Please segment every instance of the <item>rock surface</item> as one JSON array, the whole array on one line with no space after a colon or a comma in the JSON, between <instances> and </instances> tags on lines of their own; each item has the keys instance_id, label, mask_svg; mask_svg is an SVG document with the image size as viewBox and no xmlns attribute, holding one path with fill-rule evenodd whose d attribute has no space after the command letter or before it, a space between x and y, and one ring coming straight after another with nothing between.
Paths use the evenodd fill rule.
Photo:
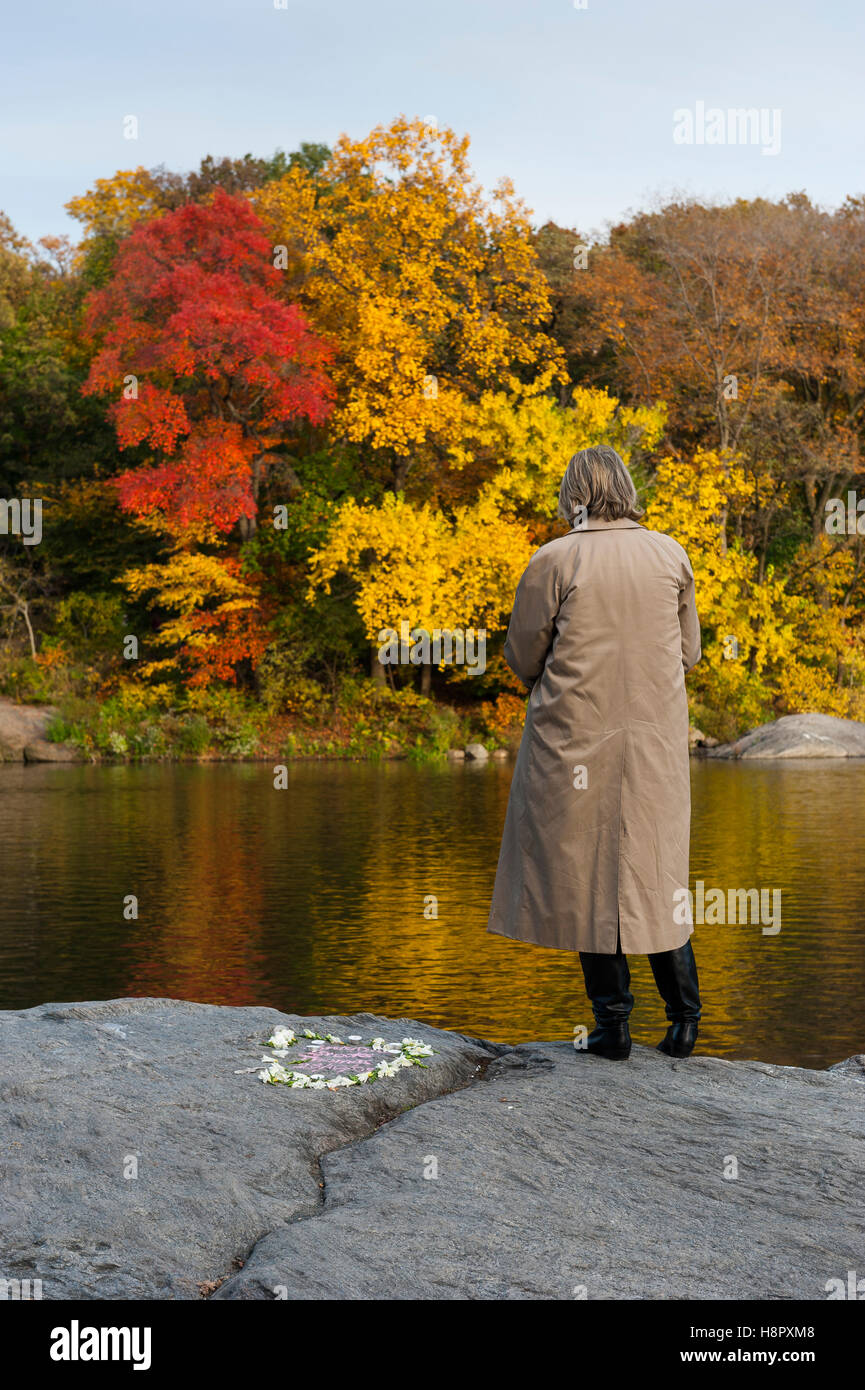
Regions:
<instances>
[{"instance_id":1,"label":"rock surface","mask_svg":"<svg viewBox=\"0 0 865 1390\"><path fill-rule=\"evenodd\" d=\"M23 759L25 746L39 740L44 739L49 723L58 713L52 706L19 705L4 699L0 699L0 761L19 761Z\"/></svg>"},{"instance_id":2,"label":"rock surface","mask_svg":"<svg viewBox=\"0 0 865 1390\"><path fill-rule=\"evenodd\" d=\"M489 752L485 746L478 742L472 742L467 745L464 751L467 759L478 761L486 761L489 757Z\"/></svg>"},{"instance_id":3,"label":"rock surface","mask_svg":"<svg viewBox=\"0 0 865 1390\"><path fill-rule=\"evenodd\" d=\"M84 754L73 745L64 743L53 743L40 738L30 743L26 744L23 750L23 758L25 762L37 763L56 762L74 762L85 761Z\"/></svg>"},{"instance_id":4,"label":"rock surface","mask_svg":"<svg viewBox=\"0 0 865 1390\"><path fill-rule=\"evenodd\" d=\"M689 726L689 748L692 753L699 752L705 749L719 746L719 740L711 736L707 735L702 731L694 726Z\"/></svg>"},{"instance_id":5,"label":"rock surface","mask_svg":"<svg viewBox=\"0 0 865 1390\"><path fill-rule=\"evenodd\" d=\"M865 723L814 713L786 716L750 731L737 741L706 750L705 756L730 759L826 758L865 757Z\"/></svg>"},{"instance_id":6,"label":"rock surface","mask_svg":"<svg viewBox=\"0 0 865 1390\"><path fill-rule=\"evenodd\" d=\"M512 1048L374 1015L304 1020L264 1008L213 1007L168 1000L132 999L0 1013L3 1195L0 1230L4 1278L42 1278L43 1298L396 1299L826 1299L825 1282L862 1266L865 1204L860 1172L865 1102L861 1057L824 1072L698 1057L680 1063L638 1046L627 1064L577 1055L569 1042L531 1043ZM279 1023L323 1031L420 1037L437 1049L428 1069L405 1069L391 1080L334 1092L263 1086L255 1076L265 1038Z\"/></svg>"},{"instance_id":7,"label":"rock surface","mask_svg":"<svg viewBox=\"0 0 865 1390\"><path fill-rule=\"evenodd\" d=\"M267 1008L216 1007L162 999L131 999L0 1012L0 1278L42 1278L44 1299L196 1298L229 1273L259 1239L285 1223L316 1214L322 1202L318 1161L322 1153L350 1144L405 1108L467 1083L499 1049L403 1020L386 1022L368 1015L300 1021ZM428 1069L408 1068L393 1079L331 1093L263 1085L247 1068L259 1066L265 1040L279 1024L398 1039L406 1035L432 1040L437 1053Z\"/></svg>"}]
</instances>

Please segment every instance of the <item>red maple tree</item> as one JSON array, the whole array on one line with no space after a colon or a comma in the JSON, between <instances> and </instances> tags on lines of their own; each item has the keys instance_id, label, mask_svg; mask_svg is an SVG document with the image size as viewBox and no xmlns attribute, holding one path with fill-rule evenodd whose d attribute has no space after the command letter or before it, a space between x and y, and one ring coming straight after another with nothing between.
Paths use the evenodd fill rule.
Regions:
<instances>
[{"instance_id":1,"label":"red maple tree","mask_svg":"<svg viewBox=\"0 0 865 1390\"><path fill-rule=\"evenodd\" d=\"M271 452L299 419L321 424L330 410L331 390L326 370L330 349L310 328L301 310L280 298L281 281L264 228L248 203L219 190L207 205L190 204L136 227L119 249L110 284L90 296L87 307L88 332L99 344L83 391L118 394L110 409L120 448L147 443L160 452L156 462L123 472L116 480L122 507L141 514L162 510L180 530L205 520L228 532L238 522L245 537L255 529L258 494Z\"/></svg>"}]
</instances>

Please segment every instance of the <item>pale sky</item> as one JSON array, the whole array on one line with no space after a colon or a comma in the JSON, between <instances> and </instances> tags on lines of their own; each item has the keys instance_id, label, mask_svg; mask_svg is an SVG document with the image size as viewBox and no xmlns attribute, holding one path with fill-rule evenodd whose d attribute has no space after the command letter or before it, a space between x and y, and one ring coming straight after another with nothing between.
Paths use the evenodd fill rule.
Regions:
<instances>
[{"instance_id":1,"label":"pale sky","mask_svg":"<svg viewBox=\"0 0 865 1390\"><path fill-rule=\"evenodd\" d=\"M304 140L332 143L343 131L357 138L399 114L429 117L471 136L474 171L487 188L508 174L538 223L551 219L586 233L676 190L707 198L776 196L802 189L826 207L865 189L865 5L856 0L592 0L581 10L570 0L364 0L279 0L182 0L5 0L0 78L0 205L28 237L78 231L62 204L118 169L162 164L181 172L197 166L203 155L269 155L279 146L289 152ZM673 111L696 107L780 110L781 153L764 156L759 144L675 144ZM139 139L124 139L123 120L138 117Z\"/></svg>"}]
</instances>

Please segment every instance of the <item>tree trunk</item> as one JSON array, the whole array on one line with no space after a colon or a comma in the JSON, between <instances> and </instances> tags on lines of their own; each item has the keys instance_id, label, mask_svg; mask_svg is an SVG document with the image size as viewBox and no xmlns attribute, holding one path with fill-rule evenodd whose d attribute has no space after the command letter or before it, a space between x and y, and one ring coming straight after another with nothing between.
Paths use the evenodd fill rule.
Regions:
<instances>
[{"instance_id":1,"label":"tree trunk","mask_svg":"<svg viewBox=\"0 0 865 1390\"><path fill-rule=\"evenodd\" d=\"M29 603L25 600L19 598L19 610L22 614L27 629L31 652L32 659L35 661L37 654L35 638L30 616Z\"/></svg>"},{"instance_id":2,"label":"tree trunk","mask_svg":"<svg viewBox=\"0 0 865 1390\"><path fill-rule=\"evenodd\" d=\"M393 486L394 493L399 493L404 491L406 478L408 469L408 458L400 456L396 456L392 466Z\"/></svg>"},{"instance_id":3,"label":"tree trunk","mask_svg":"<svg viewBox=\"0 0 865 1390\"><path fill-rule=\"evenodd\" d=\"M239 520L240 535L243 541L251 539L257 531L257 518L258 502L264 466L271 456L265 453L253 457L251 468L251 488L254 504L254 510L252 517L242 516Z\"/></svg>"},{"instance_id":4,"label":"tree trunk","mask_svg":"<svg viewBox=\"0 0 865 1390\"><path fill-rule=\"evenodd\" d=\"M370 647L370 674L373 684L377 687L385 687L385 669L383 664L379 661L378 656L379 647L373 643Z\"/></svg>"}]
</instances>

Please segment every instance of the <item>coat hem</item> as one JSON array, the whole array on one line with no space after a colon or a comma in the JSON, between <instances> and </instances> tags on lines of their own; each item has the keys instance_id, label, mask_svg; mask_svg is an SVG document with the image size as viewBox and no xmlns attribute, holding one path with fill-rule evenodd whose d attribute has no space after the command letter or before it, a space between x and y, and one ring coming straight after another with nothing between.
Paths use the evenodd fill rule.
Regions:
<instances>
[{"instance_id":1,"label":"coat hem","mask_svg":"<svg viewBox=\"0 0 865 1390\"><path fill-rule=\"evenodd\" d=\"M543 941L514 932L500 926L488 925L486 929L487 934L496 934L524 944L531 944L540 946L544 949L556 950L578 954L586 949L578 946L564 945ZM669 951L680 949L690 938L693 934L694 929L691 924L687 929L686 935L674 945L665 945L658 950L634 949L626 949L622 941L622 953L627 956L639 955L644 956L663 954Z\"/></svg>"},{"instance_id":2,"label":"coat hem","mask_svg":"<svg viewBox=\"0 0 865 1390\"><path fill-rule=\"evenodd\" d=\"M577 946L560 945L532 938L507 930L503 927L488 925L486 929L488 934L497 934L512 940L527 944L537 945L545 949L550 949L576 953L581 949Z\"/></svg>"}]
</instances>

